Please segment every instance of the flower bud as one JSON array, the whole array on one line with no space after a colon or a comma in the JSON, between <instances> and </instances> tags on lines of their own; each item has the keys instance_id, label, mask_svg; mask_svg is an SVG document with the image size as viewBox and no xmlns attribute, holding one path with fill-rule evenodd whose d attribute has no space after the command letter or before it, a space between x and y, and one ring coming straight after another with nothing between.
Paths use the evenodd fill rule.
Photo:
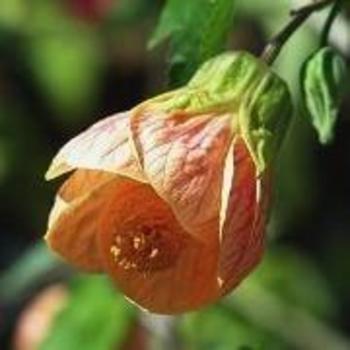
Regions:
<instances>
[{"instance_id":1,"label":"flower bud","mask_svg":"<svg viewBox=\"0 0 350 350\"><path fill-rule=\"evenodd\" d=\"M343 57L333 49L329 47L323 47L311 55L305 62L302 70L301 79L304 104L308 115L311 122L318 134L319 140L321 144L326 144L332 141L336 122L339 111L342 98L346 89L348 74L346 63Z\"/></svg>"}]
</instances>

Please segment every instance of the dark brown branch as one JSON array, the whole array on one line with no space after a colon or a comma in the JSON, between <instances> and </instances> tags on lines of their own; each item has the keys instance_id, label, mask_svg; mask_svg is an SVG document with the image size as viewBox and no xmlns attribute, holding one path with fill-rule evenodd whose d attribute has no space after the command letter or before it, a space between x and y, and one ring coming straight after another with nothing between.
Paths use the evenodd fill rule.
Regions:
<instances>
[{"instance_id":1,"label":"dark brown branch","mask_svg":"<svg viewBox=\"0 0 350 350\"><path fill-rule=\"evenodd\" d=\"M328 6L334 2L334 0L322 0L291 11L290 14L292 17L285 27L268 43L260 57L267 63L271 65L279 54L284 45L298 28L308 19L311 14L324 8Z\"/></svg>"}]
</instances>

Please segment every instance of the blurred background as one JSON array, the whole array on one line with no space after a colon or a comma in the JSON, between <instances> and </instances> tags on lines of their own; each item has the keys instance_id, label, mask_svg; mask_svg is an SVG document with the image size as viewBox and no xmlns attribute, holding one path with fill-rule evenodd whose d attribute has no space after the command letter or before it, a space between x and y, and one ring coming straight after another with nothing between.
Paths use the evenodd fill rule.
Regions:
<instances>
[{"instance_id":1,"label":"blurred background","mask_svg":"<svg viewBox=\"0 0 350 350\"><path fill-rule=\"evenodd\" d=\"M319 145L315 134L299 106L279 160L275 186L275 202L268 230L269 239L267 253L260 267L231 295L212 307L174 319L144 315L115 291L104 277L82 275L57 259L43 246L42 237L46 229L47 216L60 181L45 183L43 176L53 155L66 141L102 117L132 107L140 101L165 90L167 82L167 48L147 51L147 44L155 28L164 2L152 0L0 0L0 329L0 349L29 350L40 349L64 350L87 349L96 350L119 349L126 350L159 349L238 350L261 349L318 349L327 350L350 349L350 114L350 92L344 99L333 143L325 148ZM246 0L237 3L229 44L232 49L244 49L259 54L270 37L286 23L289 9L301 1ZM298 104L299 97L299 70L303 60L315 50L325 12L313 17L289 42L274 66L288 81ZM334 25L331 38L332 44L350 59L350 5Z\"/></svg>"}]
</instances>

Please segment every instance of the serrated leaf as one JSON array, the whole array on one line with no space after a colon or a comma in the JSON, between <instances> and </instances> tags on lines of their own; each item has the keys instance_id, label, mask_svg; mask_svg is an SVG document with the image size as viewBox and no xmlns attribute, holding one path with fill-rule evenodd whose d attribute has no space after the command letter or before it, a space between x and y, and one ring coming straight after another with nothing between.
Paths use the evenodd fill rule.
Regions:
<instances>
[{"instance_id":1,"label":"serrated leaf","mask_svg":"<svg viewBox=\"0 0 350 350\"><path fill-rule=\"evenodd\" d=\"M129 330L135 319L135 309L125 301L123 297L117 294L106 278L101 277L83 277L75 279L71 287L70 296L68 304L57 317L48 336L41 346L39 350L61 350L59 349L72 350L80 349L89 350L103 350L115 348L123 342Z\"/></svg>"},{"instance_id":2,"label":"serrated leaf","mask_svg":"<svg viewBox=\"0 0 350 350\"><path fill-rule=\"evenodd\" d=\"M170 77L171 85L178 86L186 83L198 66L206 60L222 51L225 46L226 39L231 27L234 10L234 0L168 0L161 16L159 24L150 41L149 46L152 48L158 45L170 36L171 42L170 67Z\"/></svg>"},{"instance_id":3,"label":"serrated leaf","mask_svg":"<svg viewBox=\"0 0 350 350\"><path fill-rule=\"evenodd\" d=\"M344 91L347 72L345 60L339 54L329 47L324 47L309 57L304 64L302 71L301 80L304 103L312 123L318 134L320 143L327 144L332 140L336 121L339 111L340 102Z\"/></svg>"}]
</instances>

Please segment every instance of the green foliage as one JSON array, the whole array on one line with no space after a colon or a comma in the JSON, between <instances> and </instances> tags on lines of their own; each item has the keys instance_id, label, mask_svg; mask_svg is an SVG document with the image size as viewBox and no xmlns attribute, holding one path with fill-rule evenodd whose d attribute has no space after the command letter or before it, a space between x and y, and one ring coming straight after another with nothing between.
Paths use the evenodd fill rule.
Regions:
<instances>
[{"instance_id":1,"label":"green foliage","mask_svg":"<svg viewBox=\"0 0 350 350\"><path fill-rule=\"evenodd\" d=\"M320 143L327 144L332 140L336 121L339 110L341 99L344 91L347 73L346 64L342 57L330 47L324 47L316 52L307 59L302 70L301 79L304 103L312 123L318 133Z\"/></svg>"},{"instance_id":2,"label":"green foliage","mask_svg":"<svg viewBox=\"0 0 350 350\"><path fill-rule=\"evenodd\" d=\"M6 288L0 288L0 299L4 302L11 302L15 299L28 292L34 283L44 275L50 273L55 268L60 265L60 261L48 250L47 246L42 243L36 245L26 253L5 273L0 276L0 286L6 286Z\"/></svg>"},{"instance_id":3,"label":"green foliage","mask_svg":"<svg viewBox=\"0 0 350 350\"><path fill-rule=\"evenodd\" d=\"M261 265L253 275L249 283L255 284L261 286L280 297L291 305L297 307L301 307L311 313L323 317L332 315L336 308L329 286L319 271L310 260L294 251L286 249L275 249L266 254Z\"/></svg>"},{"instance_id":4,"label":"green foliage","mask_svg":"<svg viewBox=\"0 0 350 350\"><path fill-rule=\"evenodd\" d=\"M4 6L0 7L0 26L6 33L10 30L15 31L19 38L26 38L22 41L18 41L21 54L21 64L26 66L33 76L33 80L51 111L65 123L75 123L77 118L83 118L97 103L96 93L101 76L101 70L104 64L99 36L93 28L68 16L62 5L55 1L48 1L34 0L29 6L24 0L5 1ZM29 13L30 20L26 19Z\"/></svg>"},{"instance_id":5,"label":"green foliage","mask_svg":"<svg viewBox=\"0 0 350 350\"><path fill-rule=\"evenodd\" d=\"M186 345L193 350L257 350L261 349L280 350L287 348L282 342L272 335L262 330L248 322L237 313L224 307L216 306L203 311L185 315L182 319L179 325L180 333Z\"/></svg>"},{"instance_id":6,"label":"green foliage","mask_svg":"<svg viewBox=\"0 0 350 350\"><path fill-rule=\"evenodd\" d=\"M149 17L152 13L157 7L157 3L152 1L144 0L117 0L119 1L114 1L115 7L111 17L109 13L107 25L108 27L114 26L117 28L122 25L126 25L128 24L134 27L136 22L138 22L145 17Z\"/></svg>"},{"instance_id":7,"label":"green foliage","mask_svg":"<svg viewBox=\"0 0 350 350\"><path fill-rule=\"evenodd\" d=\"M292 349L302 344L309 344L315 341L319 341L318 334L312 330L318 322L312 317L330 317L335 309L334 303L327 284L317 269L304 257L292 251L284 249L276 249L266 255L259 269L254 273L235 291L222 303L202 311L186 315L181 319L180 326L181 335L190 349L218 349L222 350L241 349ZM297 333L301 330L305 332L303 336ZM285 317L289 317L286 324Z\"/></svg>"},{"instance_id":8,"label":"green foliage","mask_svg":"<svg viewBox=\"0 0 350 350\"><path fill-rule=\"evenodd\" d=\"M150 41L149 46L152 48L158 45L170 36L171 42L170 67L170 79L171 85L176 86L182 85L189 79L200 64L223 50L232 23L235 0L168 0L161 16L159 24Z\"/></svg>"},{"instance_id":9,"label":"green foliage","mask_svg":"<svg viewBox=\"0 0 350 350\"><path fill-rule=\"evenodd\" d=\"M0 22L2 27L15 28L22 23L23 20L25 16L25 6L23 1L21 0L3 0L1 1L0 12Z\"/></svg>"},{"instance_id":10,"label":"green foliage","mask_svg":"<svg viewBox=\"0 0 350 350\"><path fill-rule=\"evenodd\" d=\"M128 333L129 328L135 319L134 307L127 303L122 296L117 293L104 277L82 277L74 280L71 287L70 296L67 306L57 317L50 333L40 348L40 350L74 350L78 349L91 350L104 350L114 348L122 343Z\"/></svg>"},{"instance_id":11,"label":"green foliage","mask_svg":"<svg viewBox=\"0 0 350 350\"><path fill-rule=\"evenodd\" d=\"M55 107L59 115L66 119L75 116L83 115L87 111L89 111L96 100L95 96L96 86L98 82L98 70L100 66L97 43L94 39L93 33L85 32L80 32L76 33L74 32L58 35L44 36L32 41L28 51L30 63L38 83L43 93L52 106Z\"/></svg>"},{"instance_id":12,"label":"green foliage","mask_svg":"<svg viewBox=\"0 0 350 350\"><path fill-rule=\"evenodd\" d=\"M260 267L241 284L224 302L224 307L238 314L256 329L260 329L269 334L273 334L274 338L280 339L288 345L287 349L349 349L349 343L338 331L327 326L321 319L329 318L336 309L336 304L329 291L329 287L317 269L303 256L287 250L277 250L271 252L271 247L270 252L264 259ZM269 343L264 349L270 349ZM284 346L277 349L285 349Z\"/></svg>"},{"instance_id":13,"label":"green foliage","mask_svg":"<svg viewBox=\"0 0 350 350\"><path fill-rule=\"evenodd\" d=\"M28 64L43 95L58 117L61 117L64 122L74 122L74 118L82 117L96 105L96 93L103 64L99 39L96 33L93 29L66 16L60 7L52 1L37 7L33 14L33 21L26 29L29 35L26 48Z\"/></svg>"}]
</instances>

